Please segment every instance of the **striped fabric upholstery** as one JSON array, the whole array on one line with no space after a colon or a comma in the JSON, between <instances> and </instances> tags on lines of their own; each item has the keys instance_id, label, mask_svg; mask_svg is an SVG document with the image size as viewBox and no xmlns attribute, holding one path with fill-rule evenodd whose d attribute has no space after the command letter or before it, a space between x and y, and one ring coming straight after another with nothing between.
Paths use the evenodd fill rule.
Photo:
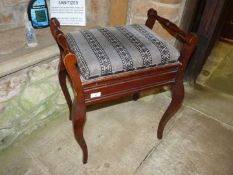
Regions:
<instances>
[{"instance_id":1,"label":"striped fabric upholstery","mask_svg":"<svg viewBox=\"0 0 233 175\"><path fill-rule=\"evenodd\" d=\"M68 33L66 36L70 49L75 53L78 58L78 65L82 77L82 81L102 76L128 71L167 64L172 63L177 61L180 55L176 48L175 48L152 31L144 25L129 25L122 27L112 27L95 29L85 30L74 32Z\"/></svg>"}]
</instances>

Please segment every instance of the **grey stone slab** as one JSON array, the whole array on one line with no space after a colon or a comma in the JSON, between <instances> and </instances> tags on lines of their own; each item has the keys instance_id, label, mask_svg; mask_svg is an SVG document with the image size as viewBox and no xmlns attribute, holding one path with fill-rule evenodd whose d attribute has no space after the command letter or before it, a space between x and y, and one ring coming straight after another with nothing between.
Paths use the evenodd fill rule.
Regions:
<instances>
[{"instance_id":1,"label":"grey stone slab","mask_svg":"<svg viewBox=\"0 0 233 175\"><path fill-rule=\"evenodd\" d=\"M233 73L232 69L233 65L233 47L231 44L231 51L229 54L225 56L224 60L220 63L211 76L207 81L206 84L208 86L232 95L233 95Z\"/></svg>"},{"instance_id":2,"label":"grey stone slab","mask_svg":"<svg viewBox=\"0 0 233 175\"><path fill-rule=\"evenodd\" d=\"M209 117L221 122L225 123L227 125L233 126L233 96L226 94L220 92L212 89L207 88L203 88L199 86L198 85L195 89L190 87L186 86L186 94L185 98L184 103L185 106L193 109L202 113L203 113Z\"/></svg>"},{"instance_id":3,"label":"grey stone slab","mask_svg":"<svg viewBox=\"0 0 233 175\"><path fill-rule=\"evenodd\" d=\"M153 96L149 96L142 98L137 101L124 101L126 102L90 107L87 116L87 120L85 128L85 136L89 150L89 157L88 164L83 165L81 160L82 158L81 150L74 139L73 135L71 122L67 120L68 114L64 114L58 119L39 131L29 136L26 141L22 141L10 148L0 156L0 162L3 162L0 168L0 174L54 174L58 175L71 174L96 175L132 174L151 149L160 142L156 137L157 126L160 119L169 102L170 98L164 98L163 94ZM4 162L5 157L8 157L9 161ZM15 154L9 154L12 149Z\"/></svg>"},{"instance_id":4,"label":"grey stone slab","mask_svg":"<svg viewBox=\"0 0 233 175\"><path fill-rule=\"evenodd\" d=\"M221 70L220 74L221 76L223 75L221 72L225 72L227 69L224 67L219 66L225 63L227 63L226 58L229 54L229 56L233 49L233 45L230 44L225 42L219 41L217 42L216 42L214 47L211 52L202 69L196 81L198 83L204 86L209 86L207 82L211 79L212 75L214 76L218 74L216 70L217 69L218 69L221 67L222 70ZM225 82L219 81L221 82L215 81L215 85L221 85ZM228 64L226 68L231 66L231 64ZM232 63L232 61L228 60L231 61L228 63Z\"/></svg>"},{"instance_id":5,"label":"grey stone slab","mask_svg":"<svg viewBox=\"0 0 233 175\"><path fill-rule=\"evenodd\" d=\"M140 175L144 174L149 175L200 175L221 175L219 174L229 175L233 174L233 127L226 127L220 123L201 114L191 109L186 108L182 113L182 117L177 120L174 127L158 146L154 148L153 152L143 163L137 170L135 174Z\"/></svg>"},{"instance_id":6,"label":"grey stone slab","mask_svg":"<svg viewBox=\"0 0 233 175\"><path fill-rule=\"evenodd\" d=\"M215 175L222 174L231 175L233 171L232 167L233 157L233 133L232 126L220 118L229 119L226 115L231 115L230 97L215 93L208 90L193 90L186 87L186 97L184 105L166 126L163 140L159 141L156 137L158 123L163 113L170 101L170 97L165 93L151 95L141 98L137 101L127 101L127 99L118 102L102 104L88 108L87 119L84 133L89 149L89 159L88 164L83 165L81 161L82 157L81 150L74 139L72 129L72 125L68 118L67 111L62 113L57 116L44 127L17 142L12 146L0 153L0 174L6 175L31 174L54 174L103 175L108 174L119 175L138 174L142 175L167 174L186 174L184 175L195 174Z\"/></svg>"},{"instance_id":7,"label":"grey stone slab","mask_svg":"<svg viewBox=\"0 0 233 175\"><path fill-rule=\"evenodd\" d=\"M9 59L3 58L5 59L0 60L0 77L2 77L20 70L31 66L39 63L40 62L48 60L52 58L54 58L53 59L57 57L59 51L57 47L58 46L53 45L42 49L39 49L29 53L23 55L19 54Z\"/></svg>"}]
</instances>

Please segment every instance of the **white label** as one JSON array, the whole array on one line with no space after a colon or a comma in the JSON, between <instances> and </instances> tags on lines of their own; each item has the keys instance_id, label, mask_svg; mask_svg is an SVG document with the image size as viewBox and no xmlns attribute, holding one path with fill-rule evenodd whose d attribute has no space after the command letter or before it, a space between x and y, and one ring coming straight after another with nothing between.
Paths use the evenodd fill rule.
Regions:
<instances>
[{"instance_id":1,"label":"white label","mask_svg":"<svg viewBox=\"0 0 233 175\"><path fill-rule=\"evenodd\" d=\"M101 92L96 92L98 93L94 93L90 94L90 98L94 98L99 97L101 96Z\"/></svg>"},{"instance_id":2,"label":"white label","mask_svg":"<svg viewBox=\"0 0 233 175\"><path fill-rule=\"evenodd\" d=\"M86 24L86 15L85 4L85 0L50 0L50 12L51 17L55 17L59 20L61 25L68 25L85 26Z\"/></svg>"}]
</instances>

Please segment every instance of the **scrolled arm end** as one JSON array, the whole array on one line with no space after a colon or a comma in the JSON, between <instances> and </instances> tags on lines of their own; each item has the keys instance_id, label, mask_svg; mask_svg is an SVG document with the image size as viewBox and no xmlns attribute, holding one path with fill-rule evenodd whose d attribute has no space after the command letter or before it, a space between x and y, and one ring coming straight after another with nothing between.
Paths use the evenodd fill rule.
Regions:
<instances>
[{"instance_id":1,"label":"scrolled arm end","mask_svg":"<svg viewBox=\"0 0 233 175\"><path fill-rule=\"evenodd\" d=\"M149 9L147 13L147 17L148 17L146 22L145 25L151 29L152 29L155 23L155 21L157 17L157 11L152 8L150 9Z\"/></svg>"},{"instance_id":2,"label":"scrolled arm end","mask_svg":"<svg viewBox=\"0 0 233 175\"><path fill-rule=\"evenodd\" d=\"M150 18L155 18L156 20L157 15L157 11L152 8L150 8L147 13L147 17Z\"/></svg>"},{"instance_id":3,"label":"scrolled arm end","mask_svg":"<svg viewBox=\"0 0 233 175\"><path fill-rule=\"evenodd\" d=\"M56 40L56 36L61 33L62 33L60 29L60 22L56 19L58 18L51 18L50 21L50 30L55 40Z\"/></svg>"}]
</instances>

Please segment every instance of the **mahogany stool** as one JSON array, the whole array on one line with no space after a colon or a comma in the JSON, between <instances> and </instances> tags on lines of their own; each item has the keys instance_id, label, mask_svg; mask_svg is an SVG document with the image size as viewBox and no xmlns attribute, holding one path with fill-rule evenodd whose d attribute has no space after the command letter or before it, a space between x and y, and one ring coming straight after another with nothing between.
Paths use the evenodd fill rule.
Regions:
<instances>
[{"instance_id":1,"label":"mahogany stool","mask_svg":"<svg viewBox=\"0 0 233 175\"><path fill-rule=\"evenodd\" d=\"M83 130L86 117L86 106L93 104L113 100L124 96L133 95L136 99L140 91L147 89L164 86L165 85L170 87L172 94L172 100L162 117L158 126L157 137L161 140L165 125L174 114L178 110L182 103L184 96L183 75L190 57L194 50L197 43L197 37L194 33L187 34L173 23L162 17L160 17L154 9L150 9L147 14L148 18L144 26L137 24L118 27L110 27L78 31L65 34L61 31L59 21L55 18L50 19L50 26L51 32L57 43L60 50L59 77L59 82L69 108L70 116L70 120L72 120L74 133L75 137L83 152L83 163L87 163L88 155L87 146L83 136ZM182 44L180 51L167 42L151 30L156 20L170 33L179 40ZM74 100L72 101L66 85L66 80L67 76L70 81L75 94Z\"/></svg>"}]
</instances>

